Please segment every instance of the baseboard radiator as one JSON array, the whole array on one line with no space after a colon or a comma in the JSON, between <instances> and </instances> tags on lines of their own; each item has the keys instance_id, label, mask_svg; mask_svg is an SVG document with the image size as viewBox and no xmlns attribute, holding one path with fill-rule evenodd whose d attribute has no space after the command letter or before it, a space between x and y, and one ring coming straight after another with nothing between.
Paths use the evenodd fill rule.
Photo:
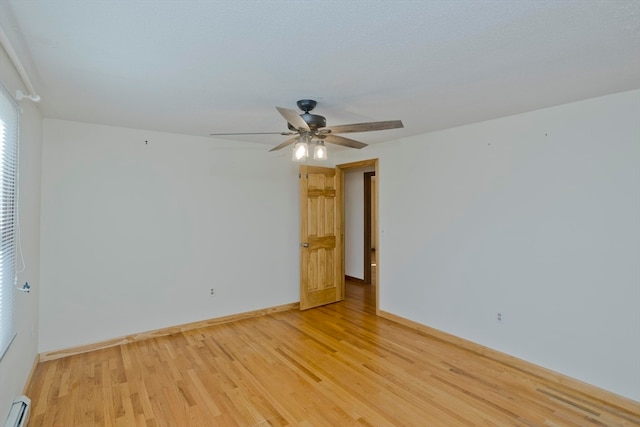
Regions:
<instances>
[{"instance_id":1,"label":"baseboard radiator","mask_svg":"<svg viewBox=\"0 0 640 427\"><path fill-rule=\"evenodd\" d=\"M15 399L10 409L9 414L5 422L4 427L26 427L28 423L30 411L31 401L28 397L23 395Z\"/></svg>"}]
</instances>

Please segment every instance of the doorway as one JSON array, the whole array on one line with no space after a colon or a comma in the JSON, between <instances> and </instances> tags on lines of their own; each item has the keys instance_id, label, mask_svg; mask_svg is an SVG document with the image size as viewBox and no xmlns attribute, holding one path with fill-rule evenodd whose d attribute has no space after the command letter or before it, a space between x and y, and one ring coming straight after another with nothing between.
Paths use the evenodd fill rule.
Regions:
<instances>
[{"instance_id":1,"label":"doorway","mask_svg":"<svg viewBox=\"0 0 640 427\"><path fill-rule=\"evenodd\" d=\"M376 249L376 245L374 229L377 223L375 216L376 210L374 204L375 198L375 172L363 172L363 197L364 201L363 208L364 235L363 244L363 254L364 284L375 286L374 280L375 267L377 267L375 256Z\"/></svg>"},{"instance_id":2,"label":"doorway","mask_svg":"<svg viewBox=\"0 0 640 427\"><path fill-rule=\"evenodd\" d=\"M336 168L341 169L344 174L365 168L366 172L359 171L363 181L364 197L362 192L350 195L343 189L344 197L363 197L363 231L361 241L353 244L361 245L358 252L362 252L357 263L363 267L363 278L352 277L345 273L346 282L362 287L361 291L356 292L357 295L366 294L375 307L375 314L379 315L379 301L378 297L379 281L379 245L377 221L378 203L378 185L379 180L378 159L371 159L361 161L337 165ZM348 203L346 199L343 205L343 223L346 229L344 206ZM343 267L345 264L345 257L349 255L343 246Z\"/></svg>"}]
</instances>

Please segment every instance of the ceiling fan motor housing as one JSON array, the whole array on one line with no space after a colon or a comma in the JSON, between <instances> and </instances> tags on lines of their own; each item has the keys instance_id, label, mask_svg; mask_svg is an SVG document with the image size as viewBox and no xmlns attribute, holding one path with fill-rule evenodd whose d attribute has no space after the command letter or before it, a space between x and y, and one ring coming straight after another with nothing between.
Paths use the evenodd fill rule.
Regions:
<instances>
[{"instance_id":1,"label":"ceiling fan motor housing","mask_svg":"<svg viewBox=\"0 0 640 427\"><path fill-rule=\"evenodd\" d=\"M309 99L303 99L298 101L297 100L297 105L304 113L299 116L307 123L307 124L311 130L316 130L320 128L326 127L326 121L325 117L318 115L308 113L313 110L317 106L317 101Z\"/></svg>"},{"instance_id":2,"label":"ceiling fan motor housing","mask_svg":"<svg viewBox=\"0 0 640 427\"><path fill-rule=\"evenodd\" d=\"M316 130L320 128L326 127L326 121L325 117L308 113L306 113L299 115L307 124L311 130ZM288 128L293 131L297 131L298 130L289 124L288 123Z\"/></svg>"}]
</instances>

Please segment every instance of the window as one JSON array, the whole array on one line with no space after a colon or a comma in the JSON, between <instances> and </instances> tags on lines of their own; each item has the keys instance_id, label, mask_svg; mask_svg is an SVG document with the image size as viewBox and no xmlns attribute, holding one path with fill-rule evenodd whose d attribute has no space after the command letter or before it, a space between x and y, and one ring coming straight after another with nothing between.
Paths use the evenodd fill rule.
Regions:
<instances>
[{"instance_id":1,"label":"window","mask_svg":"<svg viewBox=\"0 0 640 427\"><path fill-rule=\"evenodd\" d=\"M17 284L16 263L16 222L18 147L19 110L17 105L4 86L0 85L0 360L3 357L15 335L15 289Z\"/></svg>"}]
</instances>

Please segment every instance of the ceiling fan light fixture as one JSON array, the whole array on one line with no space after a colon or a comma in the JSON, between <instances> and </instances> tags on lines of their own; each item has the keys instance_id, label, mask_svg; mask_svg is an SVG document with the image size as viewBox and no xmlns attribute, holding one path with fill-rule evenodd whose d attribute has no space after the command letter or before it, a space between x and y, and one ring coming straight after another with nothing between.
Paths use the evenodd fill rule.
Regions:
<instances>
[{"instance_id":1,"label":"ceiling fan light fixture","mask_svg":"<svg viewBox=\"0 0 640 427\"><path fill-rule=\"evenodd\" d=\"M308 144L304 138L299 141L295 143L293 150L292 159L294 161L299 161L297 162L305 161L309 156L309 149Z\"/></svg>"},{"instance_id":2,"label":"ceiling fan light fixture","mask_svg":"<svg viewBox=\"0 0 640 427\"><path fill-rule=\"evenodd\" d=\"M313 156L314 160L320 160L322 161L327 160L327 150L324 141L320 140L316 142L314 148L314 154Z\"/></svg>"}]
</instances>

